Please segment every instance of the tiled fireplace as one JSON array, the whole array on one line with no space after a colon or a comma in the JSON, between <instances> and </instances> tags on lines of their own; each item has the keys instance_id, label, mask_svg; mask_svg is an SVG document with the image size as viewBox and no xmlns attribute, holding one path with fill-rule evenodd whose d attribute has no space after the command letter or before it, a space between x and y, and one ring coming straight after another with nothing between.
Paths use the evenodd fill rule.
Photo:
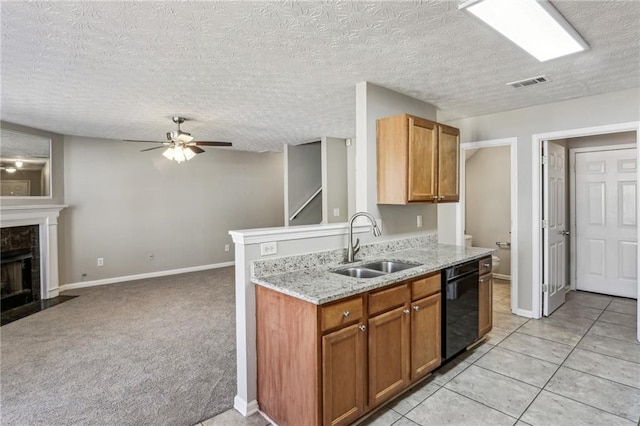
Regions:
<instances>
[{"instance_id":1,"label":"tiled fireplace","mask_svg":"<svg viewBox=\"0 0 640 426\"><path fill-rule=\"evenodd\" d=\"M59 292L58 263L58 234L57 230L59 213L66 205L38 205L34 206L0 206L0 243L1 273L2 311L30 302L57 297Z\"/></svg>"},{"instance_id":2,"label":"tiled fireplace","mask_svg":"<svg viewBox=\"0 0 640 426\"><path fill-rule=\"evenodd\" d=\"M35 225L27 226L5 227L0 230L0 250L1 254L0 267L0 298L1 312L41 299L40 274L39 226Z\"/></svg>"}]
</instances>

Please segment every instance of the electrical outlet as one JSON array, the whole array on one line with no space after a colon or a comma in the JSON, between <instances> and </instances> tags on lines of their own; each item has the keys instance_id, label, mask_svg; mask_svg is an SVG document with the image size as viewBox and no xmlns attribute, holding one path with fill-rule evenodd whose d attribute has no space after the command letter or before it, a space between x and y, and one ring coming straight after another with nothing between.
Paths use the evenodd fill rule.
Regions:
<instances>
[{"instance_id":1,"label":"electrical outlet","mask_svg":"<svg viewBox=\"0 0 640 426\"><path fill-rule=\"evenodd\" d=\"M82 273L81 276L81 281L84 281L87 277L87 273Z\"/></svg>"},{"instance_id":2,"label":"electrical outlet","mask_svg":"<svg viewBox=\"0 0 640 426\"><path fill-rule=\"evenodd\" d=\"M261 256L265 256L277 254L277 242L271 242L267 243L262 243L260 249L261 247Z\"/></svg>"},{"instance_id":3,"label":"electrical outlet","mask_svg":"<svg viewBox=\"0 0 640 426\"><path fill-rule=\"evenodd\" d=\"M224 248L225 252L227 252L231 249L230 248L229 244L225 244Z\"/></svg>"},{"instance_id":4,"label":"electrical outlet","mask_svg":"<svg viewBox=\"0 0 640 426\"><path fill-rule=\"evenodd\" d=\"M100 266L104 266L104 258L100 257L98 258L97 259L97 266L102 267Z\"/></svg>"},{"instance_id":5,"label":"electrical outlet","mask_svg":"<svg viewBox=\"0 0 640 426\"><path fill-rule=\"evenodd\" d=\"M338 208L334 208L333 211L333 216L336 217L340 216L340 209Z\"/></svg>"},{"instance_id":6,"label":"electrical outlet","mask_svg":"<svg viewBox=\"0 0 640 426\"><path fill-rule=\"evenodd\" d=\"M148 258L149 261L154 261L155 258L154 253L149 253Z\"/></svg>"},{"instance_id":7,"label":"electrical outlet","mask_svg":"<svg viewBox=\"0 0 640 426\"><path fill-rule=\"evenodd\" d=\"M423 226L423 216L421 215L417 215L417 227L420 228Z\"/></svg>"}]
</instances>

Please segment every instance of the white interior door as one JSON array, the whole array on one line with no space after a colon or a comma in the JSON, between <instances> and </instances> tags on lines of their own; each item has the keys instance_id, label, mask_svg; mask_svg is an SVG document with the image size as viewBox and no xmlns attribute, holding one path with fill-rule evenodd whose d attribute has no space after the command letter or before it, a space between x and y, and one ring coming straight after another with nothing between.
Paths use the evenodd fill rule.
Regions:
<instances>
[{"instance_id":1,"label":"white interior door","mask_svg":"<svg viewBox=\"0 0 640 426\"><path fill-rule=\"evenodd\" d=\"M637 165L636 148L607 151L576 153L576 289L637 299L637 186Z\"/></svg>"},{"instance_id":2,"label":"white interior door","mask_svg":"<svg viewBox=\"0 0 640 426\"><path fill-rule=\"evenodd\" d=\"M566 156L564 147L553 142L543 141L543 177L544 199L543 219L545 223L543 227L544 246L543 261L543 316L548 316L565 302L565 292L567 264L567 249L568 227L566 223Z\"/></svg>"}]
</instances>

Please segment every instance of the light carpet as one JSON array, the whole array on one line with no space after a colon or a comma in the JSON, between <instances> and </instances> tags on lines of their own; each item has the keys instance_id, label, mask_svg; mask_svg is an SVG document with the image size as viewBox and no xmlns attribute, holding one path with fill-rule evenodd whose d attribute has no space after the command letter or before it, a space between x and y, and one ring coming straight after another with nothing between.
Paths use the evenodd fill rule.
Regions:
<instances>
[{"instance_id":1,"label":"light carpet","mask_svg":"<svg viewBox=\"0 0 640 426\"><path fill-rule=\"evenodd\" d=\"M81 296L72 300L4 326L0 330L0 422L4 425L192 425L212 417L232 407L236 388L234 268L224 268L68 291L63 294Z\"/></svg>"}]
</instances>

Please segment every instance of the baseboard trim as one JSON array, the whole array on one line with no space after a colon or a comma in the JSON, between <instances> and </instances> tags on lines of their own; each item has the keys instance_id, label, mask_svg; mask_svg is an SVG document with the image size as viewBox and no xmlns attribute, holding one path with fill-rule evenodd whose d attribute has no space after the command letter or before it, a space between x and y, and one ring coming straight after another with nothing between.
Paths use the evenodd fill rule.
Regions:
<instances>
[{"instance_id":1,"label":"baseboard trim","mask_svg":"<svg viewBox=\"0 0 640 426\"><path fill-rule=\"evenodd\" d=\"M531 318L535 318L532 311L528 310L521 309L515 308L517 309L513 310L513 314L524 317Z\"/></svg>"},{"instance_id":2,"label":"baseboard trim","mask_svg":"<svg viewBox=\"0 0 640 426\"><path fill-rule=\"evenodd\" d=\"M79 282L66 284L59 286L59 291L63 291L88 287L104 285L128 281L152 278L179 274L206 270L220 268L234 265L235 261L228 261L215 264L202 265L193 267L182 268L139 274L103 279Z\"/></svg>"},{"instance_id":3,"label":"baseboard trim","mask_svg":"<svg viewBox=\"0 0 640 426\"><path fill-rule=\"evenodd\" d=\"M238 395L234 396L234 409L240 412L243 416L247 417L259 411L259 409L257 400L253 400L248 402Z\"/></svg>"},{"instance_id":4,"label":"baseboard trim","mask_svg":"<svg viewBox=\"0 0 640 426\"><path fill-rule=\"evenodd\" d=\"M493 277L499 279L509 281L511 281L511 276L509 275L501 274L497 273L493 273Z\"/></svg>"}]
</instances>

